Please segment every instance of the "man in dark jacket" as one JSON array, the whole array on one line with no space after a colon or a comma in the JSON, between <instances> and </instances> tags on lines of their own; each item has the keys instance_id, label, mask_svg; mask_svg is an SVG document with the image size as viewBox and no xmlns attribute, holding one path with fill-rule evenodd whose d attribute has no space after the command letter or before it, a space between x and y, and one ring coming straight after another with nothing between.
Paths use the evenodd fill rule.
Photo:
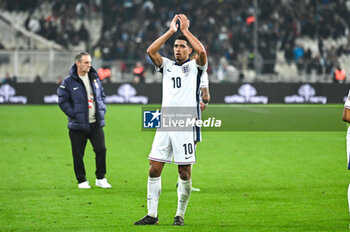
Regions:
<instances>
[{"instance_id":1,"label":"man in dark jacket","mask_svg":"<svg viewBox=\"0 0 350 232\"><path fill-rule=\"evenodd\" d=\"M68 117L68 123L69 133L72 149L75 175L78 182L78 188L85 189L90 189L91 187L86 179L85 169L83 159L87 141L89 138L96 156L96 186L103 188L112 188L105 177L106 171L106 151L103 127L105 123L104 117L106 110L104 90L102 86L97 73L91 65L91 56L86 52L80 52L75 57L75 61L70 70L70 75L64 79L58 89L59 101L59 105L61 109Z\"/></svg>"}]
</instances>

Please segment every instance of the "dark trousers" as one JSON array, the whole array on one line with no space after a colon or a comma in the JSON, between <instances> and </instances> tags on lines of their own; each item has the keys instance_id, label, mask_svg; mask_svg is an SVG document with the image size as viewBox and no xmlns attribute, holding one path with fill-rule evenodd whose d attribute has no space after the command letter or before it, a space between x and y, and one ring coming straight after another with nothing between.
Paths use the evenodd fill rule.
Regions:
<instances>
[{"instance_id":1,"label":"dark trousers","mask_svg":"<svg viewBox=\"0 0 350 232\"><path fill-rule=\"evenodd\" d=\"M95 174L97 179L103 179L106 173L106 151L104 133L103 128L96 123L90 124L90 128L89 132L82 131L78 130L69 130L69 135L71 143L72 151L73 155L74 169L76 177L79 183L86 181L86 174L83 160L84 156L84 153L87 141L89 139L91 143L96 156L95 155L96 166L96 170Z\"/></svg>"}]
</instances>

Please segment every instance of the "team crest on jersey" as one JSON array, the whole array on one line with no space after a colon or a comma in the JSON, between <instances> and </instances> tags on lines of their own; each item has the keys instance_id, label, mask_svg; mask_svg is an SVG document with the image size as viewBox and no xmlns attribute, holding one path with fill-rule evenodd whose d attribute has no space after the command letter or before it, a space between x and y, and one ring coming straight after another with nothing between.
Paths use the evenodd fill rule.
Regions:
<instances>
[{"instance_id":1,"label":"team crest on jersey","mask_svg":"<svg viewBox=\"0 0 350 232\"><path fill-rule=\"evenodd\" d=\"M182 72L187 76L189 74L190 70L190 66L189 65L186 65L181 67L182 68Z\"/></svg>"}]
</instances>

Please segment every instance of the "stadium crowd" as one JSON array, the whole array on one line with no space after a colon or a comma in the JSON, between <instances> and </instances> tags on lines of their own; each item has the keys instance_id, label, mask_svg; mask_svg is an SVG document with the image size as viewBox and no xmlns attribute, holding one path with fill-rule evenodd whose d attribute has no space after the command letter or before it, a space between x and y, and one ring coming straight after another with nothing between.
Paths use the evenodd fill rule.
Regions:
<instances>
[{"instance_id":1,"label":"stadium crowd","mask_svg":"<svg viewBox=\"0 0 350 232\"><path fill-rule=\"evenodd\" d=\"M239 69L254 68L254 41L253 37L254 29L254 10L252 1L239 0L235 1L182 1L178 2L157 0L117 2L110 0L104 3L102 7L103 12L103 27L100 42L94 47L102 51L104 59L128 59L135 60L143 58L146 47L156 36L165 31L172 15L179 11L191 16L191 29L205 44L210 55L211 61L220 61L216 69L220 69L220 63L227 64L232 64ZM256 54L261 62L257 64L262 73L273 73L276 60L277 49L283 50L286 60L297 63L299 68L310 73L312 69L316 69L318 73L330 73L336 62L334 53L339 56L343 53L350 54L350 47L340 47L337 51L331 50L325 50L321 41L330 37L334 39L348 35L350 6L350 1L340 1L332 2L324 0L296 1L269 0L259 5L259 26L258 30L259 44L259 54ZM298 37L309 37L319 39L320 54L311 54L311 50L306 50L299 44L294 43ZM164 55L169 56L170 50L164 50Z\"/></svg>"},{"instance_id":2,"label":"stadium crowd","mask_svg":"<svg viewBox=\"0 0 350 232\"><path fill-rule=\"evenodd\" d=\"M24 24L27 28L66 47L78 44L79 41L88 41L90 31L87 25L82 24L78 30L72 26L74 19L87 17L89 8L96 15L102 18L103 23L97 44L91 44L90 52L106 61L117 60L135 62L139 61L146 62L145 52L148 45L158 36L166 30L174 14L180 12L190 16L190 29L205 44L210 60L210 67L209 72L214 71L219 72L233 66L236 70L254 69L254 56L258 59L256 70L260 73L275 73L274 69L278 51L283 51L285 60L296 64L300 72L310 73L313 69L320 73L330 73L337 64L337 58L343 54L350 55L350 38L349 34L350 16L350 0L271 0L257 1L259 9L258 14L258 54L254 54L254 32L255 14L253 1L237 0L195 0L191 1L155 0L125 0L121 1L111 0L56 0L50 2L51 12L49 16L38 18L30 14ZM8 11L25 10L32 12L37 8L41 1L35 0L7 0L5 5ZM298 38L318 39L318 54L297 42ZM327 39L337 40L344 37L348 40L348 44L337 47L325 48L323 41ZM171 49L165 49L161 52L166 56L172 54Z\"/></svg>"},{"instance_id":3,"label":"stadium crowd","mask_svg":"<svg viewBox=\"0 0 350 232\"><path fill-rule=\"evenodd\" d=\"M42 4L48 1L28 0L7 0L5 6L7 11L27 11L28 15L24 22L24 27L28 30L38 34L67 48L71 45L76 47L81 41L88 42L89 38L89 33L85 25L81 24L77 30L74 26L74 21L78 18L82 19L88 17L89 8L90 9L95 12L99 11L99 5L100 1L78 0L61 0L49 1L49 3L50 11L48 12L40 8ZM90 2L97 3L90 7L89 6Z\"/></svg>"}]
</instances>

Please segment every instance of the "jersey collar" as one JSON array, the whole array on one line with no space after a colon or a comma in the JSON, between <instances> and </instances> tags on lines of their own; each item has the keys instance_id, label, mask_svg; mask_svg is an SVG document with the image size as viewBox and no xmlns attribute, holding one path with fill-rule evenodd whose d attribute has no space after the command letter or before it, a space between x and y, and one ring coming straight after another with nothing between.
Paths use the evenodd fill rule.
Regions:
<instances>
[{"instance_id":1,"label":"jersey collar","mask_svg":"<svg viewBox=\"0 0 350 232\"><path fill-rule=\"evenodd\" d=\"M181 66L186 63L190 61L190 57L189 59L184 62L185 63L179 64L175 61L175 65L180 66Z\"/></svg>"}]
</instances>

